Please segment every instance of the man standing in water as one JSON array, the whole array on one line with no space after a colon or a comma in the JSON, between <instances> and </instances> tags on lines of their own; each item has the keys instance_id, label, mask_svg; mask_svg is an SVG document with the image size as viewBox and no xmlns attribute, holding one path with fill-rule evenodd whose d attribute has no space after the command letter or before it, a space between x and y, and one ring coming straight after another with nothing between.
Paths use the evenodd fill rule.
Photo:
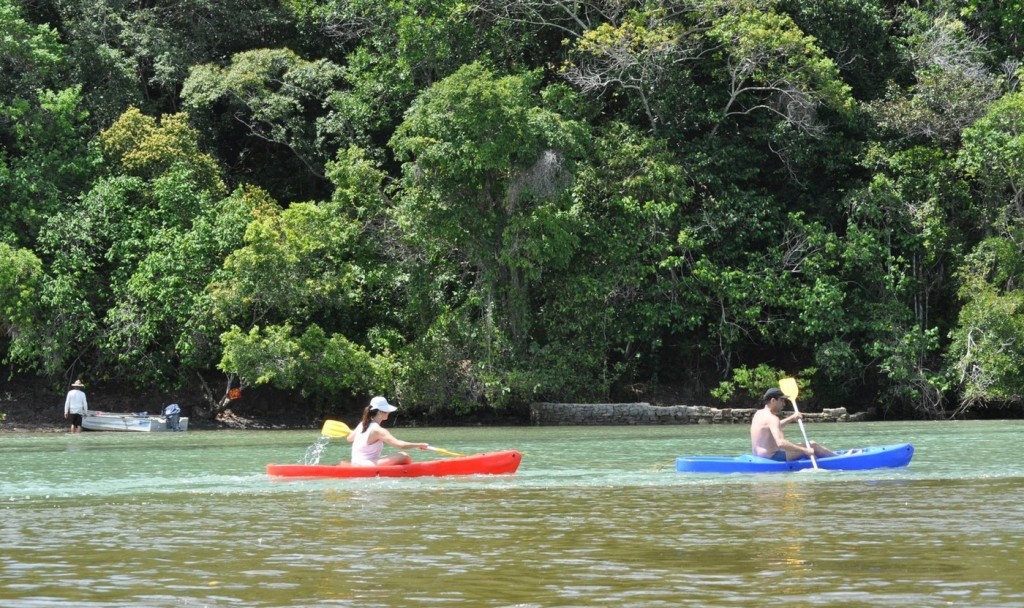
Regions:
<instances>
[{"instance_id":1,"label":"man standing in water","mask_svg":"<svg viewBox=\"0 0 1024 608\"><path fill-rule=\"evenodd\" d=\"M801 414L796 413L781 420L779 416L788 401L783 392L778 388L773 387L767 390L762 398L763 407L754 414L750 431L753 455L783 462L813 455L819 458L836 456L836 453L811 440L810 447L793 443L785 439L782 427L801 418Z\"/></svg>"},{"instance_id":2,"label":"man standing in water","mask_svg":"<svg viewBox=\"0 0 1024 608\"><path fill-rule=\"evenodd\" d=\"M85 393L81 390L84 386L80 379L71 384L71 389L67 395L64 408L64 415L65 419L71 418L71 424L70 433L76 433L81 431L82 419L88 412L88 406Z\"/></svg>"}]
</instances>

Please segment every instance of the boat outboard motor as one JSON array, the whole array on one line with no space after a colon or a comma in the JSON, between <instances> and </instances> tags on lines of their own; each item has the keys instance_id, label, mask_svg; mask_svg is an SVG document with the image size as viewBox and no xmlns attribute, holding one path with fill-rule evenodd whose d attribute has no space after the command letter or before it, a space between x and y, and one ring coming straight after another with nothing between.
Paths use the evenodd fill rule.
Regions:
<instances>
[{"instance_id":1,"label":"boat outboard motor","mask_svg":"<svg viewBox=\"0 0 1024 608\"><path fill-rule=\"evenodd\" d=\"M179 423L180 415L180 408L178 404L169 404L164 408L163 413L167 420L167 428L173 431L180 431Z\"/></svg>"}]
</instances>

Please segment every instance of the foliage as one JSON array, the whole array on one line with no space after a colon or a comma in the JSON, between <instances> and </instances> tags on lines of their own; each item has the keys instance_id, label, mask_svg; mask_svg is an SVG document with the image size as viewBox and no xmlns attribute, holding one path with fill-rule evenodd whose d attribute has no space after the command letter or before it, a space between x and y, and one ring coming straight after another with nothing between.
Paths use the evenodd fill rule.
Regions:
<instances>
[{"instance_id":1,"label":"foliage","mask_svg":"<svg viewBox=\"0 0 1024 608\"><path fill-rule=\"evenodd\" d=\"M404 188L396 210L398 222L414 242L433 252L454 251L472 271L471 281L479 286L482 309L494 308L498 318L514 343L521 343L528 330L526 289L548 268L566 265L573 246L566 224L570 220L565 191L571 179L572 162L585 134L580 126L543 107L535 93L535 75L496 77L480 64L471 64L422 93L391 141L398 158L406 162Z\"/></svg>"},{"instance_id":2,"label":"foliage","mask_svg":"<svg viewBox=\"0 0 1024 608\"><path fill-rule=\"evenodd\" d=\"M372 217L379 204L381 173L358 149L349 149L327 167L337 186L335 201L323 203L297 203L285 210L269 202L256 210L245 231L244 243L229 255L216 279L209 285L214 316L233 326L219 337L224 349L219 368L240 376L245 384L271 384L322 400L342 390L357 392L389 387L393 364L387 340L379 340L374 324L375 300L384 300L393 285L388 273L375 269L379 249L360 242L364 231L356 216Z\"/></svg>"},{"instance_id":3,"label":"foliage","mask_svg":"<svg viewBox=\"0 0 1024 608\"><path fill-rule=\"evenodd\" d=\"M960 294L964 301L949 351L949 356L956 381L961 389L960 411L968 410L975 405L1002 405L1020 402L1024 395L1024 307L1024 293L1019 284L1022 268L1022 257L1019 243L1020 229L1016 229L1014 238L992 237L981 244L963 269L965 277Z\"/></svg>"},{"instance_id":4,"label":"foliage","mask_svg":"<svg viewBox=\"0 0 1024 608\"><path fill-rule=\"evenodd\" d=\"M736 10L730 10L714 21L708 36L718 42L730 86L727 101L721 111L724 116L741 116L760 111L766 111L778 115L795 128L812 133L820 133L823 126L818 117L818 107L827 106L841 113L851 112L853 104L849 86L843 82L833 61L824 54L813 39L802 32L788 16L764 10L754 2L738 2Z\"/></svg>"},{"instance_id":5,"label":"foliage","mask_svg":"<svg viewBox=\"0 0 1024 608\"><path fill-rule=\"evenodd\" d=\"M87 114L81 109L79 87L58 90L38 90L32 99L13 99L9 105L0 102L0 114L6 116L6 124L0 126L0 136L7 144L0 152L0 191L5 192L5 204L0 210L0 239L31 245L47 216L64 208L74 196L80 193L96 175L95 156L88 150L84 122Z\"/></svg>"},{"instance_id":6,"label":"foliage","mask_svg":"<svg viewBox=\"0 0 1024 608\"><path fill-rule=\"evenodd\" d=\"M24 249L15 249L0 241L0 329L4 329L6 333L17 333L19 325L30 323L42 276L42 263L32 252Z\"/></svg>"},{"instance_id":7,"label":"foliage","mask_svg":"<svg viewBox=\"0 0 1024 608\"><path fill-rule=\"evenodd\" d=\"M1019 60L1024 50L1024 41L1021 37L1021 33L1024 29L1024 4L1018 1L998 0L965 0L960 10L965 20L977 25L984 34L986 41L986 47L990 52L994 62Z\"/></svg>"},{"instance_id":8,"label":"foliage","mask_svg":"<svg viewBox=\"0 0 1024 608\"><path fill-rule=\"evenodd\" d=\"M914 82L907 88L893 83L885 99L871 105L882 126L898 131L906 137L922 140L933 140L947 147L955 143L964 129L985 113L987 107L999 94L999 81L983 62L985 50L981 41L971 35L962 22L942 15L929 20L924 16L918 17L923 23L912 22L918 31L908 39L910 60L914 70Z\"/></svg>"},{"instance_id":9,"label":"foliage","mask_svg":"<svg viewBox=\"0 0 1024 608\"><path fill-rule=\"evenodd\" d=\"M198 149L195 132L188 127L183 116L168 116L160 123L132 109L98 139L112 173L97 181L76 206L52 215L41 231L38 247L48 267L40 288L39 313L12 342L11 357L25 367L50 374L81 366L94 377L128 377L139 383L173 384L180 381L175 368L209 338L203 334L203 293L210 274L238 240L224 237L231 232L232 203L220 203L224 188L213 160ZM214 237L208 233L211 223L221 233ZM209 365L208 354L195 361ZM233 229L239 237L244 224Z\"/></svg>"},{"instance_id":10,"label":"foliage","mask_svg":"<svg viewBox=\"0 0 1024 608\"><path fill-rule=\"evenodd\" d=\"M654 138L618 121L595 133L589 152L592 160L580 164L572 188L574 222L572 231L577 240L570 263L560 269L549 269L539 287L534 307L548 313L537 319L529 354L536 392L551 400L568 393L591 399L609 400L617 389L646 374L656 382L657 364L667 332L678 325L692 328L693 318L699 316L673 268L678 249L669 235L679 234L681 211L692 205L693 191L664 140Z\"/></svg>"},{"instance_id":11,"label":"foliage","mask_svg":"<svg viewBox=\"0 0 1024 608\"><path fill-rule=\"evenodd\" d=\"M333 212L329 206L299 203L284 211L272 208L264 209L246 228L245 246L233 252L225 262L225 281L216 285L214 293L219 314L229 318L252 318L258 323L279 322L289 319L306 322L321 315L329 317L346 316L348 310L355 308L361 297L362 269L352 260L359 231L358 225Z\"/></svg>"},{"instance_id":12,"label":"foliage","mask_svg":"<svg viewBox=\"0 0 1024 608\"><path fill-rule=\"evenodd\" d=\"M142 3L125 0L41 0L23 4L35 13L40 23L48 23L58 30L68 49L68 70L75 82L83 85L84 100L96 130L106 128L130 106L143 108L147 114L174 112L180 108L179 90L192 66L221 59L243 50L264 46L286 45L293 31L279 4L244 0L160 0Z\"/></svg>"},{"instance_id":13,"label":"foliage","mask_svg":"<svg viewBox=\"0 0 1024 608\"><path fill-rule=\"evenodd\" d=\"M913 147L892 153L872 149L865 160L874 168L874 177L868 187L851 193L848 202L851 210L842 255L842 277L848 287L842 339L853 351L839 343L837 352L849 378L862 377L869 369L875 375L887 412L933 417L943 408L942 336L952 327L947 312L955 308L956 286L951 273L960 263L968 235L949 220L953 217L971 218L971 197L955 171L955 158L932 147Z\"/></svg>"},{"instance_id":14,"label":"foliage","mask_svg":"<svg viewBox=\"0 0 1024 608\"><path fill-rule=\"evenodd\" d=\"M331 134L325 127L329 96L341 74L339 67L326 60L307 61L288 49L259 49L236 54L227 68L212 64L193 67L181 92L187 108L197 112L209 112L216 104L221 112L229 112L246 128L248 137L280 146L299 159L306 169L318 177L322 177L323 165L329 156L322 147L330 143Z\"/></svg>"},{"instance_id":15,"label":"foliage","mask_svg":"<svg viewBox=\"0 0 1024 608\"><path fill-rule=\"evenodd\" d=\"M0 5L0 189L3 199L0 205L0 240L31 247L46 216L57 211L85 187L94 174L90 156L86 148L87 140L84 123L88 115L82 104L80 86L67 83L64 77L67 70L66 48L60 43L58 32L46 25L33 24L26 19L21 3L10 0L1 0Z\"/></svg>"},{"instance_id":16,"label":"foliage","mask_svg":"<svg viewBox=\"0 0 1024 608\"><path fill-rule=\"evenodd\" d=\"M767 388L778 386L778 380L788 376L783 370L776 369L766 364L760 364L754 368L738 367L732 370L732 380L721 382L718 388L710 391L711 395L722 402L728 403L735 400L746 402L754 402L756 407ZM799 389L801 401L813 398L814 394L806 380L801 380ZM813 368L807 368L799 372L795 377L800 378L813 377L817 370Z\"/></svg>"},{"instance_id":17,"label":"foliage","mask_svg":"<svg viewBox=\"0 0 1024 608\"><path fill-rule=\"evenodd\" d=\"M1020 187L1024 158L1021 154L1021 127L1024 116L1024 98L1018 93L1010 93L992 104L987 114L964 132L960 161L963 168L978 184L978 229L991 235L978 243L961 267L959 295L964 305L959 310L947 356L951 366L949 372L960 392L956 414L980 406L1020 403L1022 394L1021 373L1022 354L1021 345L1024 316L1019 278L1022 270L1021 227L1024 216Z\"/></svg>"},{"instance_id":18,"label":"foliage","mask_svg":"<svg viewBox=\"0 0 1024 608\"><path fill-rule=\"evenodd\" d=\"M563 76L583 92L600 92L609 88L620 89L637 98L652 131L657 131L668 118L661 116L652 94L664 81L673 64L691 59L692 49L688 48L688 33L684 23L667 18L664 11L627 11L620 20L598 24L581 32L574 43L570 61L563 68Z\"/></svg>"},{"instance_id":19,"label":"foliage","mask_svg":"<svg viewBox=\"0 0 1024 608\"><path fill-rule=\"evenodd\" d=\"M22 5L14 0L1 0L0 5L0 45L0 79L4 81L3 95L5 99L31 97L31 93L39 87L56 82L64 63L64 49L60 43L58 32L53 28L45 25L35 24L26 19Z\"/></svg>"},{"instance_id":20,"label":"foliage","mask_svg":"<svg viewBox=\"0 0 1024 608\"><path fill-rule=\"evenodd\" d=\"M1019 3L975 0L898 3L876 0L361 0L220 1L0 0L0 327L0 356L14 373L39 372L53 379L71 374L168 387L219 372L305 396L319 405L383 391L422 411L515 407L535 399L614 400L667 384L697 398L757 396L780 370L800 370L820 400L877 404L888 417L966 416L976 407L1020 406L1021 230L1024 217Z\"/></svg>"},{"instance_id":21,"label":"foliage","mask_svg":"<svg viewBox=\"0 0 1024 608\"><path fill-rule=\"evenodd\" d=\"M326 397L341 392L371 392L386 385L388 360L375 358L364 349L338 334L329 336L316 325L309 326L301 335L294 335L292 327L286 325L265 328L253 327L247 334L235 326L221 336L224 352L220 365L223 370L239 373L246 382L253 385L268 384L295 391L304 396Z\"/></svg>"},{"instance_id":22,"label":"foliage","mask_svg":"<svg viewBox=\"0 0 1024 608\"><path fill-rule=\"evenodd\" d=\"M1012 93L1003 97L992 105L988 113L969 128L964 131L963 146L960 157L965 172L976 179L981 188L980 206L985 210L983 217L987 225L1006 226L1011 225L1024 218L1024 144L1024 94Z\"/></svg>"},{"instance_id":23,"label":"foliage","mask_svg":"<svg viewBox=\"0 0 1024 608\"><path fill-rule=\"evenodd\" d=\"M99 142L112 171L153 181L180 168L188 169L197 187L208 190L213 194L222 194L224 187L218 174L218 167L214 159L200 150L196 131L189 125L185 114L166 115L159 121L144 115L136 108L129 108L118 120L99 136Z\"/></svg>"},{"instance_id":24,"label":"foliage","mask_svg":"<svg viewBox=\"0 0 1024 608\"><path fill-rule=\"evenodd\" d=\"M801 30L815 39L817 44L832 59L843 78L850 86L854 96L861 100L871 100L883 94L887 78L899 77L899 47L889 33L894 24L886 9L886 3L879 0L782 0L778 9L792 17L794 22Z\"/></svg>"}]
</instances>

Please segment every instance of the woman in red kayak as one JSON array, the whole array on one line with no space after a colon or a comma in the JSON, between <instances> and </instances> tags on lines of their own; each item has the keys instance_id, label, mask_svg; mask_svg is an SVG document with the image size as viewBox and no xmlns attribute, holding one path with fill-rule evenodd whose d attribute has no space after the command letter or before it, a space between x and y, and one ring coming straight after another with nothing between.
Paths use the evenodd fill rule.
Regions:
<instances>
[{"instance_id":1,"label":"woman in red kayak","mask_svg":"<svg viewBox=\"0 0 1024 608\"><path fill-rule=\"evenodd\" d=\"M361 422L347 435L347 441L352 444L351 464L357 466L401 465L411 463L411 458L403 451L383 457L381 455L385 443L398 449L428 449L428 443L411 443L397 439L387 430L381 426L391 412L396 411L396 407L388 403L383 396L375 396L364 410Z\"/></svg>"}]
</instances>

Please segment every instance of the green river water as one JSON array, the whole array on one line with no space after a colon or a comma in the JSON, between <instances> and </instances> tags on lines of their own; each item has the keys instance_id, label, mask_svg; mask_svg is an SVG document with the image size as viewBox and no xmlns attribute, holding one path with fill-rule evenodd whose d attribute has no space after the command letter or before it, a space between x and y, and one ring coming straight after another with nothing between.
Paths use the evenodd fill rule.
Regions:
<instances>
[{"instance_id":1,"label":"green river water","mask_svg":"<svg viewBox=\"0 0 1024 608\"><path fill-rule=\"evenodd\" d=\"M809 435L834 449L908 442L917 450L908 468L855 472L809 472L772 475L693 475L674 472L676 455L736 455L750 448L746 428L738 426L486 428L397 429L396 436L465 453L514 448L525 454L516 475L451 478L272 481L264 473L267 462L299 463L319 431L194 431L178 434L0 434L0 607L378 607L763 606L786 603L807 606L1024 606L1024 460L1020 454L1024 421L808 424ZM348 444L333 440L322 462L348 458ZM434 455L415 451L417 460Z\"/></svg>"}]
</instances>

